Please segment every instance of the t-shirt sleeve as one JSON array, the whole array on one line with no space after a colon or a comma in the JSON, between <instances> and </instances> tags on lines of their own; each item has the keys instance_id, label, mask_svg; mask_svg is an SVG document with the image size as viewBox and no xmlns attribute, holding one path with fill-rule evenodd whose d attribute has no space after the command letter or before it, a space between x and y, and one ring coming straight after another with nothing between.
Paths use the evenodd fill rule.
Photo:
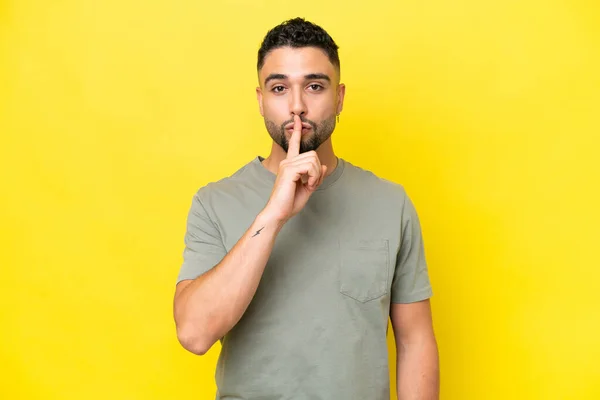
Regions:
<instances>
[{"instance_id":1,"label":"t-shirt sleeve","mask_svg":"<svg viewBox=\"0 0 600 400\"><path fill-rule=\"evenodd\" d=\"M391 303L409 303L424 300L431 297L433 294L428 273L428 269L425 257L422 234L419 219L417 213L413 204L409 197L405 195L405 200L403 206L401 217L401 241L396 259L395 271L392 283L391 294Z\"/></svg>"},{"instance_id":2,"label":"t-shirt sleeve","mask_svg":"<svg viewBox=\"0 0 600 400\"><path fill-rule=\"evenodd\" d=\"M224 247L219 230L210 218L201 201L198 192L193 198L191 206L188 213L186 231L184 239L185 247L183 253L183 262L177 278L177 283L183 280L194 279L216 266L225 256L227 252Z\"/></svg>"}]
</instances>

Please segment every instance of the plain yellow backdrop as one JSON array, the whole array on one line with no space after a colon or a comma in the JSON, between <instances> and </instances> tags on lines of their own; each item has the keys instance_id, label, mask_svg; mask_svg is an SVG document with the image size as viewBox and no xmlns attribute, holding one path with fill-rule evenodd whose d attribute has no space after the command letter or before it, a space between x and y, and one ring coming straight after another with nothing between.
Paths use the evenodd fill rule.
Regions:
<instances>
[{"instance_id":1,"label":"plain yellow backdrop","mask_svg":"<svg viewBox=\"0 0 600 400\"><path fill-rule=\"evenodd\" d=\"M214 368L219 350L218 344L203 358L186 353L177 343L171 312L174 284L181 260L186 215L193 195L200 186L230 174L257 155L267 156L271 143L255 103L256 51L266 31L289 17L302 16L325 27L341 47L342 81L347 85L346 104L333 140L339 156L405 186L420 212L434 293L432 304L441 358L442 400L523 399L600 399L600 212L600 122L600 7L596 1L475 0L393 1L138 1L131 0L75 1L0 1L0 222L1 226L0 279L0 399L211 399L214 395ZM389 336L392 388L396 357Z\"/></svg>"}]
</instances>

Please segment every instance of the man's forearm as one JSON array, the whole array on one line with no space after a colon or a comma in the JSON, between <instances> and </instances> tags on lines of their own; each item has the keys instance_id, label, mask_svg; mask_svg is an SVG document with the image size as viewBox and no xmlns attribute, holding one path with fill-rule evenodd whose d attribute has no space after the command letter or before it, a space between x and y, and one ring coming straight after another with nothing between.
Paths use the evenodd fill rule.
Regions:
<instances>
[{"instance_id":1,"label":"man's forearm","mask_svg":"<svg viewBox=\"0 0 600 400\"><path fill-rule=\"evenodd\" d=\"M178 337L183 347L197 354L204 354L217 340L228 332L239 320L245 311L256 291L273 247L275 239L283 224L270 216L267 212L262 212L255 220L248 230L219 264L187 285L175 298L174 313Z\"/></svg>"},{"instance_id":2,"label":"man's forearm","mask_svg":"<svg viewBox=\"0 0 600 400\"><path fill-rule=\"evenodd\" d=\"M397 343L397 394L398 400L439 400L439 358L437 346L435 338L430 338L406 344Z\"/></svg>"}]
</instances>

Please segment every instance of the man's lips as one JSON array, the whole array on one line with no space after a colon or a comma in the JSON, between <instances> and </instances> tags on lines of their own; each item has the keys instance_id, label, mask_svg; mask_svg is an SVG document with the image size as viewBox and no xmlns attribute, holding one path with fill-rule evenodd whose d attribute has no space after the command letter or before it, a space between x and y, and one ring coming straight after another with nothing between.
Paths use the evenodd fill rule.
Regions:
<instances>
[{"instance_id":1,"label":"man's lips","mask_svg":"<svg viewBox=\"0 0 600 400\"><path fill-rule=\"evenodd\" d=\"M286 124L285 129L289 131L293 131L294 127L294 123L291 123L287 125ZM302 129L312 129L312 126L308 123L304 123L303 121L302 125Z\"/></svg>"}]
</instances>

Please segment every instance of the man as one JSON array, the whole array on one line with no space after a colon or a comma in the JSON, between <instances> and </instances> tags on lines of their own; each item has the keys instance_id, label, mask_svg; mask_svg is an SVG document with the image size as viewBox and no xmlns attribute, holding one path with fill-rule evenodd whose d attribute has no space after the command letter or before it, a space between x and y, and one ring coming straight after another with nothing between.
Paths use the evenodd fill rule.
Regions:
<instances>
[{"instance_id":1,"label":"man","mask_svg":"<svg viewBox=\"0 0 600 400\"><path fill-rule=\"evenodd\" d=\"M345 86L339 83L340 67L336 43L322 28L297 17L278 26L267 33L258 53L258 73L260 85L256 90L260 111L273 142L270 156L255 158L232 175L201 188L194 197L188 217L184 256L174 299L174 314L179 342L192 353L203 355L219 339L222 345L215 378L218 388L217 399L280 399L381 400L390 398L387 341L388 316L391 320L397 346L398 398L409 400L438 399L438 355L428 298L432 296L417 213L403 188L335 156L330 138L343 105Z\"/></svg>"}]
</instances>

